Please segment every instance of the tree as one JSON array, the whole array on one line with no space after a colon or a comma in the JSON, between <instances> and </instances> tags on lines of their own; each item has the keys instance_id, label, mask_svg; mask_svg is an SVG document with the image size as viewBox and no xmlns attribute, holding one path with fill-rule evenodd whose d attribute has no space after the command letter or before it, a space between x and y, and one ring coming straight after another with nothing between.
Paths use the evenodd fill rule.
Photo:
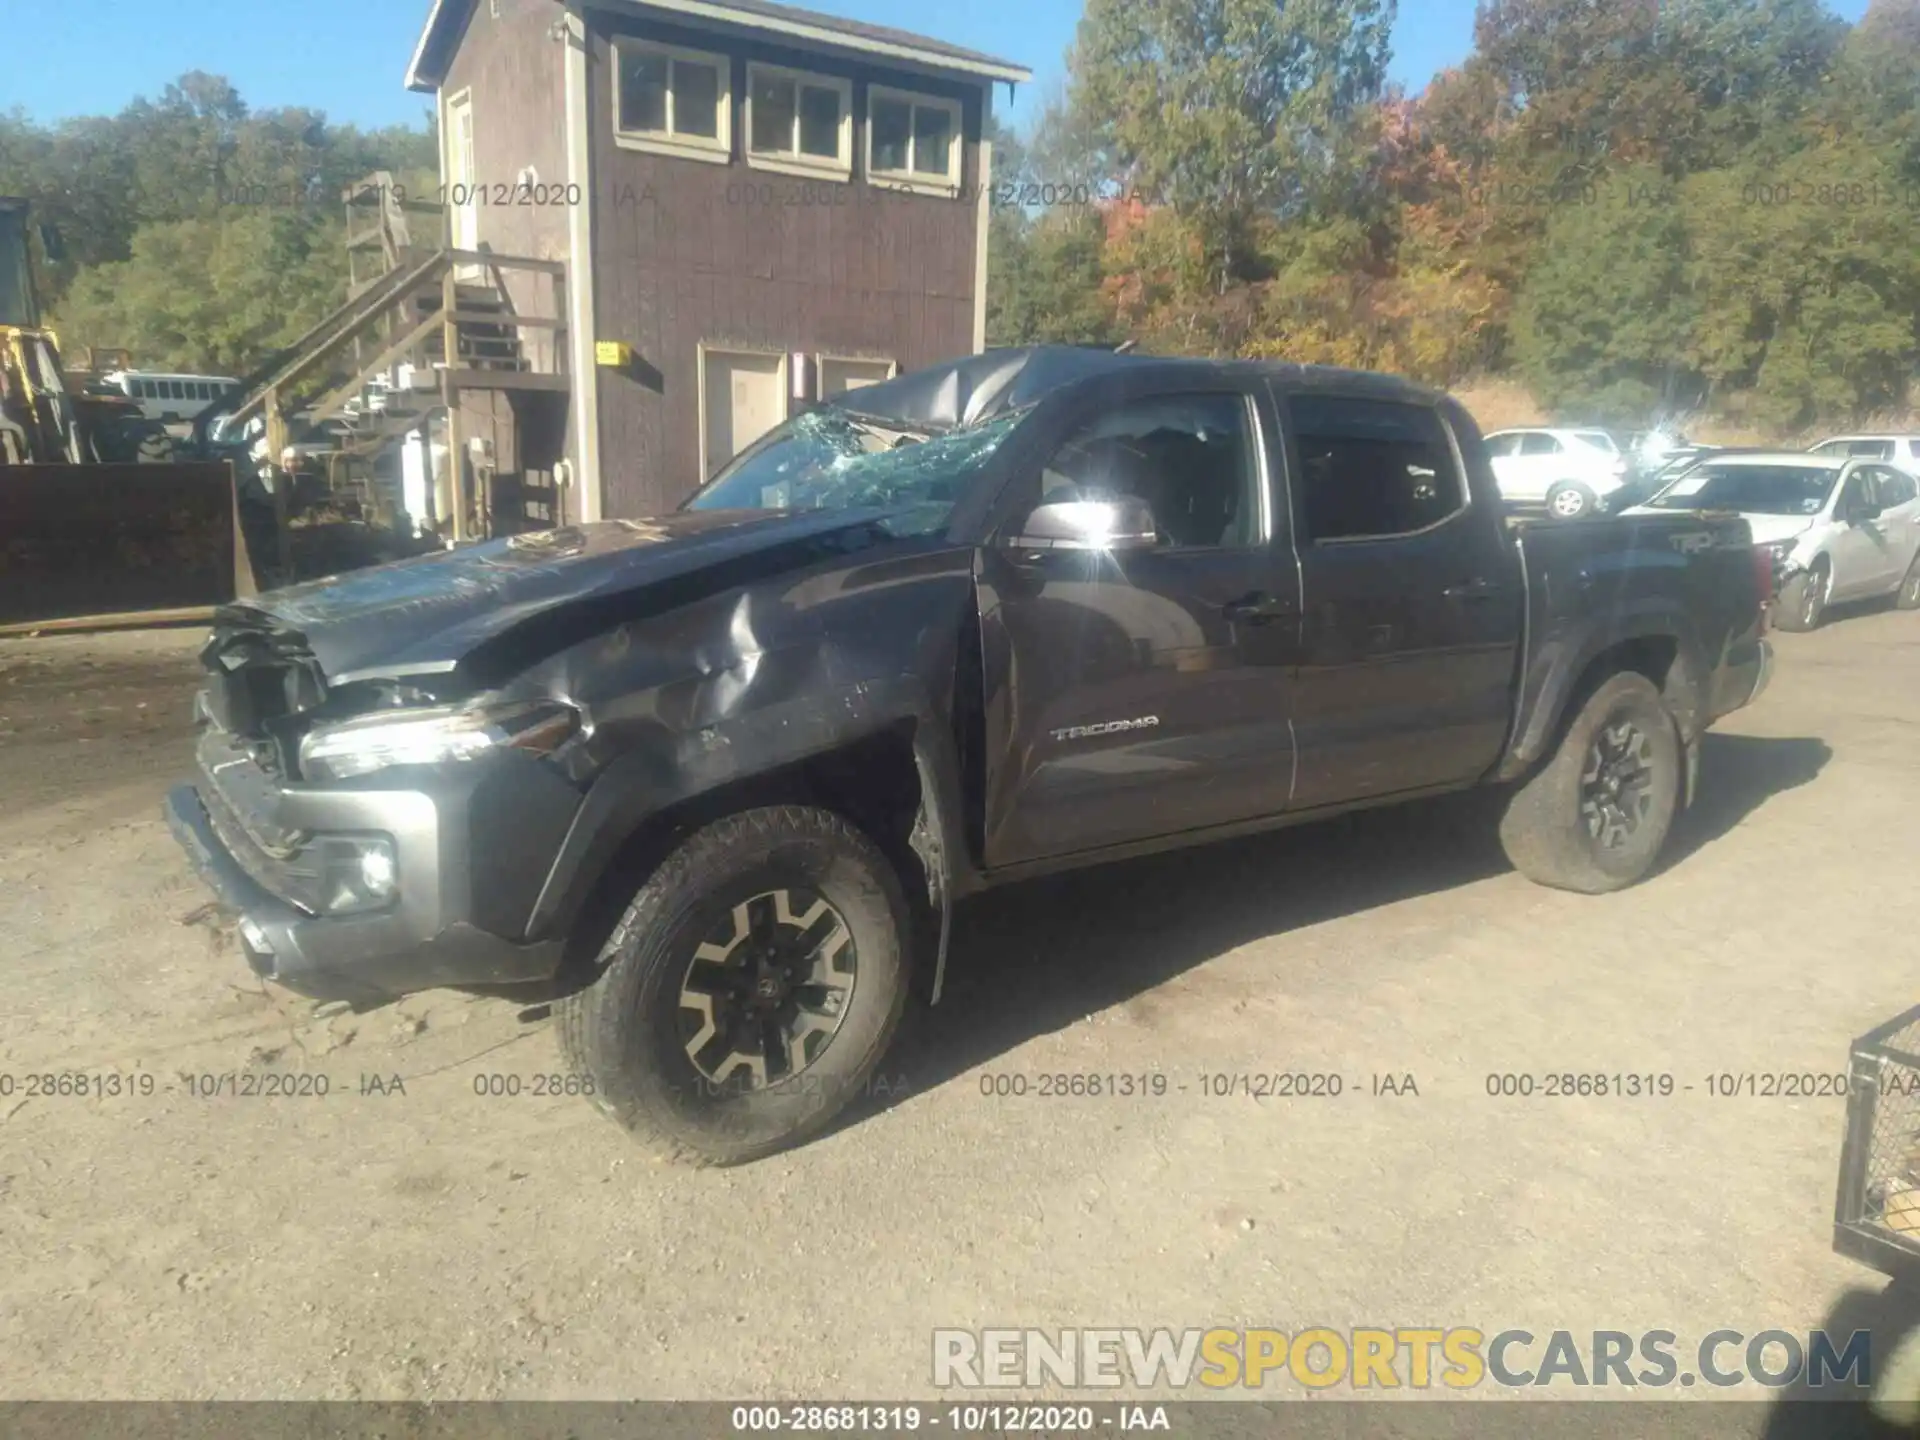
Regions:
<instances>
[{"instance_id":1,"label":"tree","mask_svg":"<svg viewBox=\"0 0 1920 1440\"><path fill-rule=\"evenodd\" d=\"M1920 312L1920 248L1914 245L1911 212L1872 200L1898 192L1899 174L1887 157L1856 142L1840 141L1807 151L1802 160L1808 175L1832 176L1838 193L1828 196L1779 183L1778 171L1761 163L1704 174L1687 182L1686 206L1693 238L1689 280L1700 310L1695 350L1705 378L1765 424L1794 429L1823 417L1836 420L1900 406L1920 354L1914 317Z\"/></svg>"},{"instance_id":2,"label":"tree","mask_svg":"<svg viewBox=\"0 0 1920 1440\"><path fill-rule=\"evenodd\" d=\"M1548 224L1544 248L1518 298L1514 322L1515 357L1538 398L1551 407L1612 422L1638 423L1671 406L1692 381L1685 364L1693 336L1694 308L1689 289L1688 234L1673 187L1649 165L1613 176L1602 204L1563 207Z\"/></svg>"},{"instance_id":3,"label":"tree","mask_svg":"<svg viewBox=\"0 0 1920 1440\"><path fill-rule=\"evenodd\" d=\"M1221 291L1246 276L1250 234L1264 215L1308 207L1331 169L1342 125L1382 88L1395 0L1089 0L1068 63L1067 124L1102 161L1106 173L1172 207L1202 240L1216 287Z\"/></svg>"},{"instance_id":4,"label":"tree","mask_svg":"<svg viewBox=\"0 0 1920 1440\"><path fill-rule=\"evenodd\" d=\"M158 100L136 99L115 116L84 117L41 128L18 113L0 115L0 193L28 196L39 220L59 229L68 258L41 267L41 295L69 342L131 347L140 363L192 370L243 370L344 296L345 258L340 232L343 188L371 171L384 168L419 186L438 169L432 131L398 127L369 132L329 124L321 113L300 108L256 111L222 78L194 71L169 84Z\"/></svg>"},{"instance_id":5,"label":"tree","mask_svg":"<svg viewBox=\"0 0 1920 1440\"><path fill-rule=\"evenodd\" d=\"M1920 0L1874 0L1840 51L1827 90L1822 124L1829 135L1857 140L1893 160L1898 169L1908 209L1918 209L1913 198L1920 194Z\"/></svg>"},{"instance_id":6,"label":"tree","mask_svg":"<svg viewBox=\"0 0 1920 1440\"><path fill-rule=\"evenodd\" d=\"M1104 232L1101 214L1089 208L1061 208L1024 223L1015 240L989 255L988 339L993 346L1050 343L1105 344L1116 342L1120 333L1111 308L1102 295ZM1015 222L1012 214L995 216L1010 228Z\"/></svg>"},{"instance_id":7,"label":"tree","mask_svg":"<svg viewBox=\"0 0 1920 1440\"><path fill-rule=\"evenodd\" d=\"M330 218L317 224L285 211L260 208L239 215L195 218L142 227L129 259L85 271L62 302L56 322L67 345L123 346L134 352L143 368L238 375L313 325L344 297L345 263L341 223Z\"/></svg>"}]
</instances>

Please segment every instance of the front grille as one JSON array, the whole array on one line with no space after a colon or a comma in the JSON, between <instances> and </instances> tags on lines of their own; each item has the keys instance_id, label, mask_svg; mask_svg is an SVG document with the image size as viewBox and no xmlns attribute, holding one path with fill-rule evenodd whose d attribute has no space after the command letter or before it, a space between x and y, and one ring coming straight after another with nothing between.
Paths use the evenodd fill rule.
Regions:
<instances>
[{"instance_id":1,"label":"front grille","mask_svg":"<svg viewBox=\"0 0 1920 1440\"><path fill-rule=\"evenodd\" d=\"M1920 1273L1920 1007L1916 1007L1854 1042L1850 1063L1847 1120L1836 1209L1836 1249L1892 1274Z\"/></svg>"},{"instance_id":2,"label":"front grille","mask_svg":"<svg viewBox=\"0 0 1920 1440\"><path fill-rule=\"evenodd\" d=\"M255 881L274 894L308 912L318 914L321 880L318 865L303 848L304 836L278 827L272 820L273 783L246 751L210 726L203 731L199 747L200 795L211 825L222 844Z\"/></svg>"},{"instance_id":3,"label":"front grille","mask_svg":"<svg viewBox=\"0 0 1920 1440\"><path fill-rule=\"evenodd\" d=\"M196 758L203 781L219 790L255 843L262 849L274 854L295 849L305 840L301 834L281 827L274 821L280 793L276 774L261 763L261 758L254 747L209 725L202 729L196 749Z\"/></svg>"}]
</instances>

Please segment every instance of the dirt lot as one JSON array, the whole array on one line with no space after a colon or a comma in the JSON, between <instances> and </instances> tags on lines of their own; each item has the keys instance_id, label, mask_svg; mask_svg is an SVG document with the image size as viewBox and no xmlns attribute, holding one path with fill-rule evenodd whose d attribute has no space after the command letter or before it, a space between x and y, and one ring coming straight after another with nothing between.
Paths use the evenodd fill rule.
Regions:
<instances>
[{"instance_id":1,"label":"dirt lot","mask_svg":"<svg viewBox=\"0 0 1920 1440\"><path fill-rule=\"evenodd\" d=\"M949 998L884 1069L887 1092L821 1143L741 1171L690 1172L645 1164L613 1126L579 1099L476 1094L476 1085L527 1090L559 1064L550 1032L505 1002L440 992L374 1014L330 1014L260 985L195 915L205 900L156 814L164 788L185 770L194 634L0 641L0 1071L135 1075L121 1097L0 1099L0 1397L893 1397L929 1394L932 1326L1428 1325L1807 1330L1851 1290L1879 1286L1827 1248L1843 1101L1711 1097L1707 1074L1844 1069L1848 1039L1913 1003L1920 900L1907 868L1920 848L1920 616L1874 612L1782 643L1775 689L1709 743L1698 806L1660 875L1630 893L1591 900L1532 887L1504 866L1481 802L1437 804L1032 886L978 902L961 917ZM1574 1070L1674 1074L1667 1099L1489 1099L1488 1073ZM1203 1072L1339 1074L1342 1097L1284 1101L1203 1095ZM198 1099L180 1077L251 1071L326 1075L327 1098ZM1157 1072L1170 1078L1163 1098L1041 1098L1044 1074ZM1373 1075L1413 1076L1418 1095L1372 1096ZM1028 1084L1026 1098L983 1095L1006 1075Z\"/></svg>"}]
</instances>

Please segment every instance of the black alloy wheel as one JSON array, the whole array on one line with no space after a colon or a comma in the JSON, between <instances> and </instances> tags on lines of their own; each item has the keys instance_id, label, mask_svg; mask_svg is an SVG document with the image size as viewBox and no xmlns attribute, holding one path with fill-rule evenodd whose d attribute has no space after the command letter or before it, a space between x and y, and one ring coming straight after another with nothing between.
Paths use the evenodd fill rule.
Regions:
<instances>
[{"instance_id":1,"label":"black alloy wheel","mask_svg":"<svg viewBox=\"0 0 1920 1440\"><path fill-rule=\"evenodd\" d=\"M789 1080L805 1072L832 1042L848 1012L857 978L857 950L843 915L815 890L793 887L765 891L737 904L709 930L690 958L679 991L679 1021L686 1055L700 1073L722 1092L745 1093Z\"/></svg>"},{"instance_id":2,"label":"black alloy wheel","mask_svg":"<svg viewBox=\"0 0 1920 1440\"><path fill-rule=\"evenodd\" d=\"M1580 811L1589 836L1604 850L1617 850L1627 843L1647 818L1653 803L1652 776L1646 735L1631 719L1600 729L1589 748L1587 762L1581 778Z\"/></svg>"}]
</instances>

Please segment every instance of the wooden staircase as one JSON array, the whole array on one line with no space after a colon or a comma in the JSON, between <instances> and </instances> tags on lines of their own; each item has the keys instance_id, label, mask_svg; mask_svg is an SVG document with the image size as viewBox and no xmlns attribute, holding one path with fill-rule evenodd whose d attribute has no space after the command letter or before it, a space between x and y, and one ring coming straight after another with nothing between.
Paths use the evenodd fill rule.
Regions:
<instances>
[{"instance_id":1,"label":"wooden staircase","mask_svg":"<svg viewBox=\"0 0 1920 1440\"><path fill-rule=\"evenodd\" d=\"M353 432L340 453L366 461L411 432L442 416L453 496L450 537L459 542L491 531L485 497L466 494L460 427L461 395L469 391L568 393L566 276L564 262L416 244L407 213L439 209L399 199L390 177L382 173L348 190L349 298L251 380L230 414L236 426L258 412L265 417L268 456L278 457L287 446L289 416L303 413L315 423L349 417ZM537 314L520 312L508 276L532 277L519 287L543 301ZM403 366L412 366L414 389L390 387ZM357 211L374 210L375 225L356 229Z\"/></svg>"}]
</instances>

